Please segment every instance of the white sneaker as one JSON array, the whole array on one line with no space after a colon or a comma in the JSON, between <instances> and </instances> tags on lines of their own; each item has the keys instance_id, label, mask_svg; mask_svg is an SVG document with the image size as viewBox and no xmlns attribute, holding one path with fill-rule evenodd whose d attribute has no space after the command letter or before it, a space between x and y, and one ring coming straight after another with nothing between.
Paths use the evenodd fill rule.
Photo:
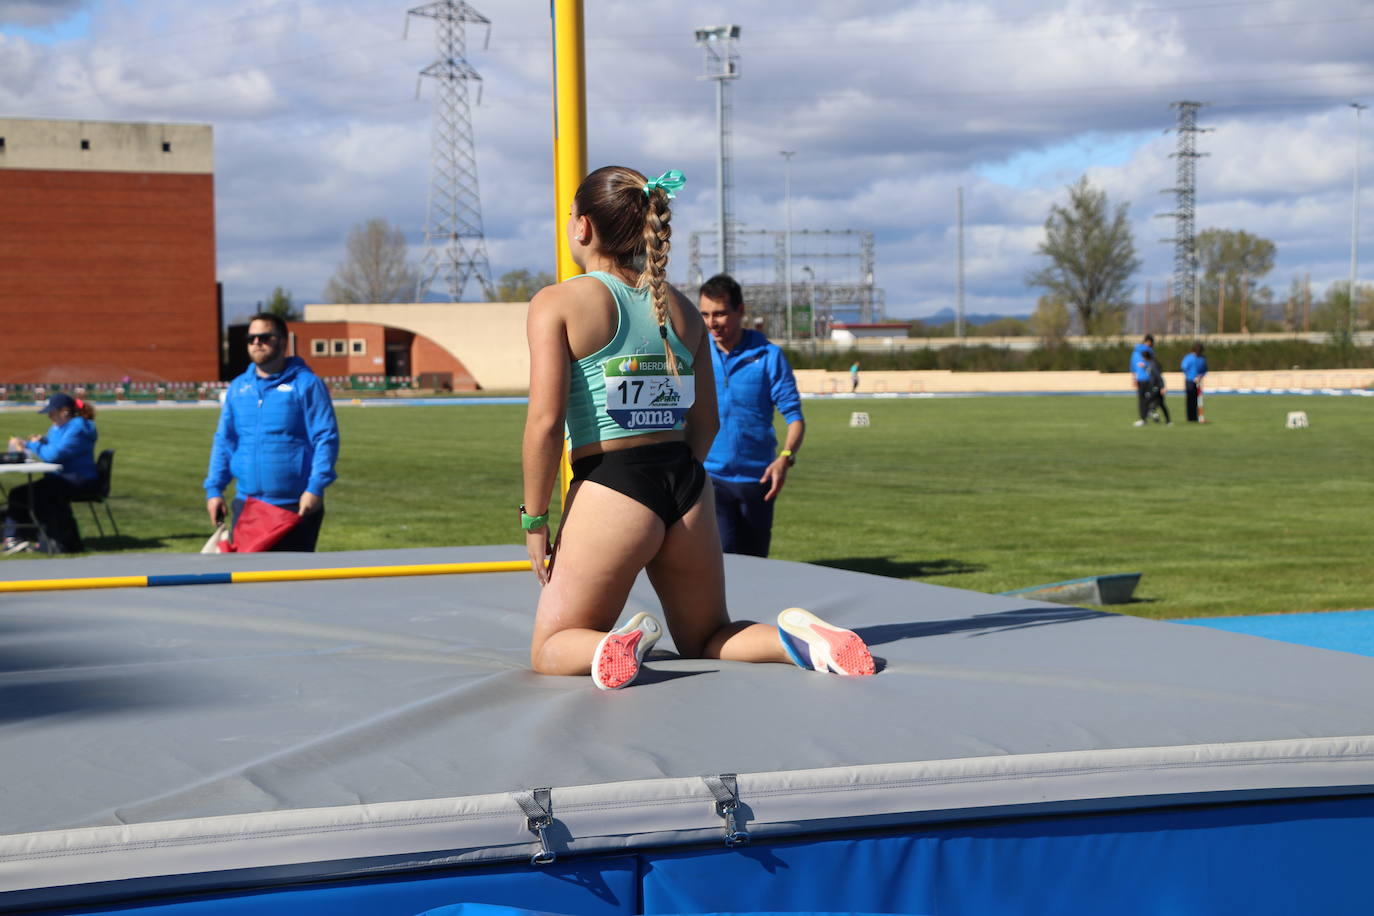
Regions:
<instances>
[{"instance_id":1,"label":"white sneaker","mask_svg":"<svg viewBox=\"0 0 1374 916\"><path fill-rule=\"evenodd\" d=\"M1141 427L1145 426L1145 420L1137 420L1132 424L1136 427Z\"/></svg>"},{"instance_id":2,"label":"white sneaker","mask_svg":"<svg viewBox=\"0 0 1374 916\"><path fill-rule=\"evenodd\" d=\"M875 665L870 653L862 638L852 631L832 625L803 609L793 607L780 612L777 619L778 632L783 648L796 665L805 669L847 676L865 676L875 674Z\"/></svg>"},{"instance_id":3,"label":"white sneaker","mask_svg":"<svg viewBox=\"0 0 1374 916\"><path fill-rule=\"evenodd\" d=\"M625 625L608 633L598 645L592 661L591 675L597 687L604 690L618 689L632 683L638 675L643 660L662 634L662 628L656 619L646 613L641 612L632 617Z\"/></svg>"},{"instance_id":4,"label":"white sneaker","mask_svg":"<svg viewBox=\"0 0 1374 916\"><path fill-rule=\"evenodd\" d=\"M11 539L4 542L3 551L0 551L0 555L8 556L26 552L30 552L36 549L35 545L31 541L19 539Z\"/></svg>"}]
</instances>

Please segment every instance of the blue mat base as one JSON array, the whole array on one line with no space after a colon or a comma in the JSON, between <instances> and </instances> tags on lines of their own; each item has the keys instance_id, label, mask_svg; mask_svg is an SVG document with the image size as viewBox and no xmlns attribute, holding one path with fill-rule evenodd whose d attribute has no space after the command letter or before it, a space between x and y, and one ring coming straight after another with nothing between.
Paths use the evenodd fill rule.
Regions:
<instances>
[{"instance_id":1,"label":"blue mat base","mask_svg":"<svg viewBox=\"0 0 1374 916\"><path fill-rule=\"evenodd\" d=\"M1264 615L1240 617L1202 618L1174 621L1181 624L1206 627L1268 638L1318 648L1330 649L1374 657L1374 610Z\"/></svg>"}]
</instances>

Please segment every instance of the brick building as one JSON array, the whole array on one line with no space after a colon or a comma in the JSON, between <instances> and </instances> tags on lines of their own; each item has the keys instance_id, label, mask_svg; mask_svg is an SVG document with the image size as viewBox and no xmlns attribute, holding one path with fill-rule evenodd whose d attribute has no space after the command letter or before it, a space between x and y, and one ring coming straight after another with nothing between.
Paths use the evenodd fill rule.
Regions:
<instances>
[{"instance_id":1,"label":"brick building","mask_svg":"<svg viewBox=\"0 0 1374 916\"><path fill-rule=\"evenodd\" d=\"M117 381L127 375L135 381L213 381L219 374L220 307L216 279L212 135L210 125L0 119L0 328L0 383Z\"/></svg>"}]
</instances>

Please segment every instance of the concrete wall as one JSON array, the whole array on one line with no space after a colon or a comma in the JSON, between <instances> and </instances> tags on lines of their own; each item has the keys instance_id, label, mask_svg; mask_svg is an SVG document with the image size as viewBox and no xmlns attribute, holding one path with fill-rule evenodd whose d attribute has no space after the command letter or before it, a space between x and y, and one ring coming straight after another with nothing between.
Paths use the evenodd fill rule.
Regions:
<instances>
[{"instance_id":1,"label":"concrete wall","mask_svg":"<svg viewBox=\"0 0 1374 916\"><path fill-rule=\"evenodd\" d=\"M76 171L134 172L204 174L213 174L213 146L212 129L209 125L0 118L0 168Z\"/></svg>"},{"instance_id":2,"label":"concrete wall","mask_svg":"<svg viewBox=\"0 0 1374 916\"><path fill-rule=\"evenodd\" d=\"M371 322L404 329L426 337L452 354L467 370L484 391L526 391L528 387L529 363L525 332L528 303L406 303L384 304L313 304L305 306L306 321L346 321Z\"/></svg>"},{"instance_id":3,"label":"concrete wall","mask_svg":"<svg viewBox=\"0 0 1374 916\"><path fill-rule=\"evenodd\" d=\"M859 393L958 393L1118 391L1134 393L1135 385L1130 373L1106 373L1083 371L957 372L945 370L860 372ZM1203 390L1221 389L1364 388L1374 386L1374 369L1340 369L1336 370L1214 371L1207 375ZM799 389L804 394L848 393L852 388L848 371L795 370ZM1184 388L1182 373L1164 372L1167 390L1182 395Z\"/></svg>"},{"instance_id":4,"label":"concrete wall","mask_svg":"<svg viewBox=\"0 0 1374 916\"><path fill-rule=\"evenodd\" d=\"M422 333L448 350L466 366L483 390L527 391L528 383L528 353L525 337L526 303L434 303L424 304L340 305L306 305L307 321L372 321ZM1135 391L1134 383L1128 372L1106 373L1087 371L1043 372L955 372L947 370L918 371L861 371L859 393L1022 392ZM1374 369L1210 372L1207 388L1345 388L1374 386ZM806 394L846 393L851 389L848 371L796 370L799 389ZM1164 373L1169 390L1181 395L1184 381L1180 372Z\"/></svg>"}]
</instances>

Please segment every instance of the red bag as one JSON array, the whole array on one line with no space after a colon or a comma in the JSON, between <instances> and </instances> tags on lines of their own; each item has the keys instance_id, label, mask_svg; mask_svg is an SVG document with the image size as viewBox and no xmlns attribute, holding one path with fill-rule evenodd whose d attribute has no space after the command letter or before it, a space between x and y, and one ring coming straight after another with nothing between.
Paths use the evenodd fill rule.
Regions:
<instances>
[{"instance_id":1,"label":"red bag","mask_svg":"<svg viewBox=\"0 0 1374 916\"><path fill-rule=\"evenodd\" d=\"M221 552L263 552L269 550L301 521L298 513L252 497L248 497L233 529L232 541L222 541L219 546Z\"/></svg>"}]
</instances>

